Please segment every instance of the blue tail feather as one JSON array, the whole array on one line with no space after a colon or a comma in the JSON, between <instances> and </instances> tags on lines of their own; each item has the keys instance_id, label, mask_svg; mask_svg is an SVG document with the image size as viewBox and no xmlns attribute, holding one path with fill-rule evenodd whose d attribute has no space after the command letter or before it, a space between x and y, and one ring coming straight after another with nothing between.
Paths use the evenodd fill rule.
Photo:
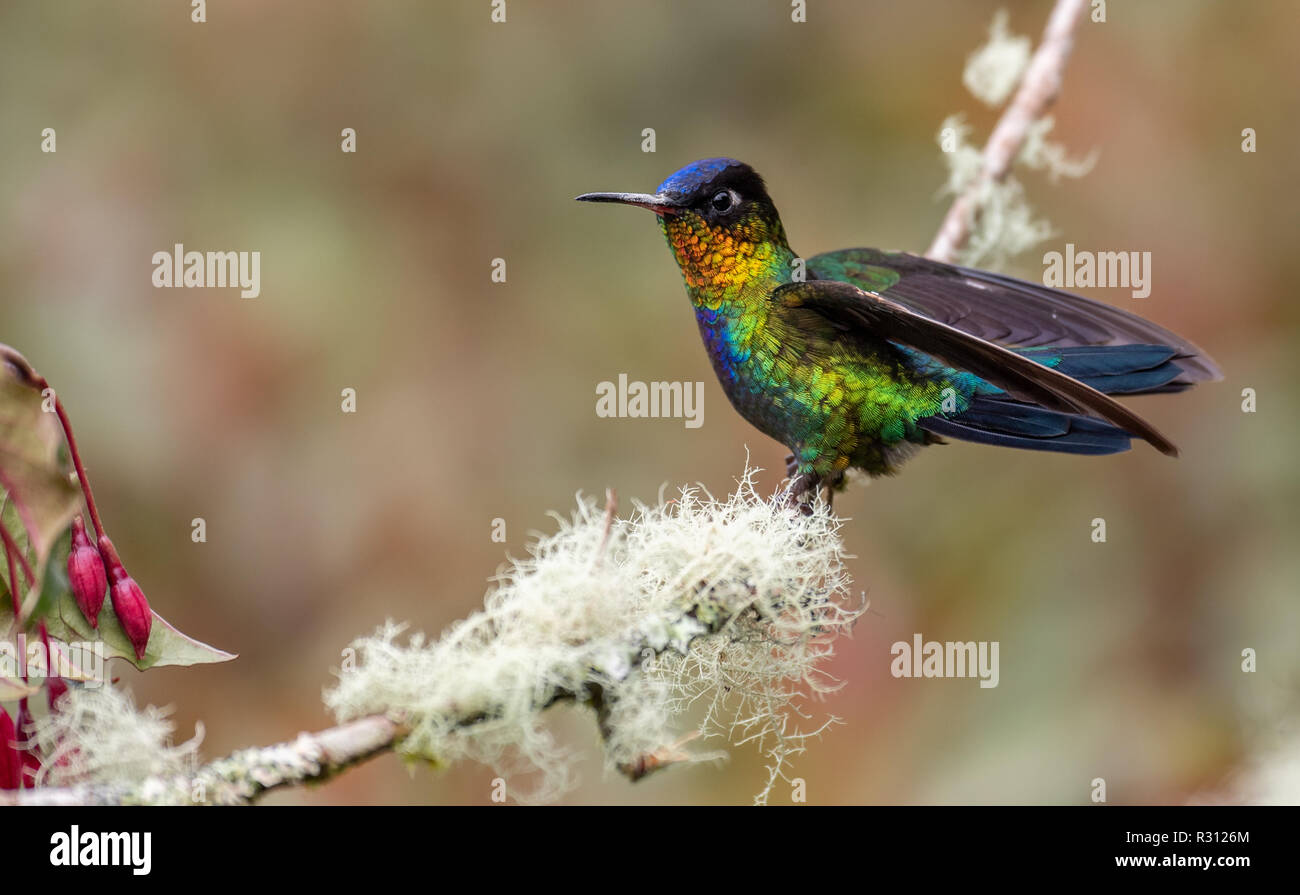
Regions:
<instances>
[{"instance_id":1,"label":"blue tail feather","mask_svg":"<svg viewBox=\"0 0 1300 895\"><path fill-rule=\"evenodd\" d=\"M1160 345L1121 345L1117 346L1085 346L1033 348L1016 349L1018 353L1052 368L1107 394L1135 394L1172 390L1168 388L1182 371L1173 361L1177 359L1176 349Z\"/></svg>"},{"instance_id":2,"label":"blue tail feather","mask_svg":"<svg viewBox=\"0 0 1300 895\"><path fill-rule=\"evenodd\" d=\"M1130 434L1106 422L1085 416L1060 412L1007 400L999 400L985 396L977 396L971 400L969 409L950 418L938 416L919 419L916 424L930 433L971 442L1025 449L1094 455L1118 453L1130 449Z\"/></svg>"},{"instance_id":3,"label":"blue tail feather","mask_svg":"<svg viewBox=\"0 0 1300 895\"><path fill-rule=\"evenodd\" d=\"M930 433L967 441L1014 448L1083 454L1112 454L1130 449L1131 434L1101 419L1052 410L1012 400L1003 390L975 378L966 410L948 416L942 415L917 420L917 426ZM1180 390L1189 384L1176 382L1182 371L1174 362L1178 357L1176 349L1160 345L1037 347L1012 349L1106 394L1145 394Z\"/></svg>"}]
</instances>

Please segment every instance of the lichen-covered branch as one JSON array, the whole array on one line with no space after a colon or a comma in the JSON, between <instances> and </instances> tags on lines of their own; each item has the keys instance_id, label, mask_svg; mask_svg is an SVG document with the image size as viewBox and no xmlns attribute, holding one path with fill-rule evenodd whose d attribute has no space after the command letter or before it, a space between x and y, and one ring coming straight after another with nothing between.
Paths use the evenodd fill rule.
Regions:
<instances>
[{"instance_id":1,"label":"lichen-covered branch","mask_svg":"<svg viewBox=\"0 0 1300 895\"><path fill-rule=\"evenodd\" d=\"M193 757L198 743L170 746L170 727L156 709L137 714L127 697L111 689L77 689L30 733L46 758L41 777L48 786L0 796L0 804L245 804L278 787L320 780L388 750L443 766L467 758L488 762L509 780L516 799L549 798L567 786L568 756L553 743L540 718L554 703L571 702L592 708L611 768L633 780L674 763L718 757L686 753L681 744L700 735L756 743L769 758L769 779L758 799L765 800L805 741L826 727L800 732L800 696L826 692L838 685L819 671L835 637L855 621L864 607L849 605L837 521L822 505L809 515L787 507L781 496L759 498L748 470L735 494L721 500L689 487L672 500L639 507L631 519L616 518L612 497L604 508L586 499L555 534L541 538L499 576L482 609L429 643L417 634L401 642L402 626L391 624L355 642L326 701L341 725L276 746L246 749L200 767ZM685 732L674 727L689 706L705 707L703 724ZM542 782L530 792L514 782L516 772L540 772Z\"/></svg>"},{"instance_id":2,"label":"lichen-covered branch","mask_svg":"<svg viewBox=\"0 0 1300 895\"><path fill-rule=\"evenodd\" d=\"M1017 91L985 145L981 169L977 177L956 198L948 210L926 255L935 260L952 263L966 244L981 212L981 197L987 194L987 186L1005 179L1036 123L1044 116L1058 95L1063 81L1065 67L1072 49L1075 28L1086 6L1086 0L1058 0L1047 25L1040 44L1024 73Z\"/></svg>"},{"instance_id":3,"label":"lichen-covered branch","mask_svg":"<svg viewBox=\"0 0 1300 895\"><path fill-rule=\"evenodd\" d=\"M251 803L264 793L279 787L321 781L347 768L390 750L402 727L383 716L371 716L315 733L303 733L290 742L241 750L204 766L192 774L153 776L128 784L98 783L0 793L0 804L37 805L234 805Z\"/></svg>"}]
</instances>

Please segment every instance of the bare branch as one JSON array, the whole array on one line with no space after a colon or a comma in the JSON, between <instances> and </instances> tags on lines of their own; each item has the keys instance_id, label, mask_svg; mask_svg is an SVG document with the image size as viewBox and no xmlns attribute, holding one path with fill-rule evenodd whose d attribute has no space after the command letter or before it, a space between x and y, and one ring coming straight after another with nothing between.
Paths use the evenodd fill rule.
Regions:
<instances>
[{"instance_id":1,"label":"bare branch","mask_svg":"<svg viewBox=\"0 0 1300 895\"><path fill-rule=\"evenodd\" d=\"M1004 180L1021 149L1031 126L1044 115L1056 99L1062 85L1064 70L1073 46L1074 30L1086 5L1086 0L1058 0L1046 27L1040 44L1024 73L1019 88L990 136L983 153L983 163L979 176L953 201L926 255L931 259L952 263L968 240L981 211L978 198L985 184Z\"/></svg>"}]
</instances>

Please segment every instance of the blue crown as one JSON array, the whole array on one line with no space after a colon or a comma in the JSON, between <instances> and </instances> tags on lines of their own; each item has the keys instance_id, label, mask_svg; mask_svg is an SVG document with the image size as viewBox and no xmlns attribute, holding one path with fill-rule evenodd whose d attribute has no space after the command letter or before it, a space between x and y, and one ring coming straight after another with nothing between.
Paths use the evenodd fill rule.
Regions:
<instances>
[{"instance_id":1,"label":"blue crown","mask_svg":"<svg viewBox=\"0 0 1300 895\"><path fill-rule=\"evenodd\" d=\"M700 160L683 167L671 175L660 184L656 191L660 195L679 197L689 196L701 186L711 181L720 173L730 167L744 167L743 163L735 159L720 157Z\"/></svg>"}]
</instances>

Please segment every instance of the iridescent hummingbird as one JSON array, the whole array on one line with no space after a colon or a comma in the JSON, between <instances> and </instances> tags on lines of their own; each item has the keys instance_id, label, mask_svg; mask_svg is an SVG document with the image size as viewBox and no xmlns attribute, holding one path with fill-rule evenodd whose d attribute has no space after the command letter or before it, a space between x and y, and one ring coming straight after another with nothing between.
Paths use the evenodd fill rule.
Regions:
<instances>
[{"instance_id":1,"label":"iridescent hummingbird","mask_svg":"<svg viewBox=\"0 0 1300 895\"><path fill-rule=\"evenodd\" d=\"M1222 378L1217 366L1196 345L1138 316L1094 300L1006 276L932 261L912 254L861 248L835 251L800 260L789 245L778 214L758 173L735 159L713 158L692 163L668 177L653 194L587 193L578 200L635 205L654 211L681 270L703 341L721 385L738 413L761 431L787 446L792 500L826 486L828 499L852 467L876 476L896 473L903 461L921 447L948 438L1001 446L1082 454L1111 454L1129 449L1131 437L1144 439L1163 453L1176 457L1177 448L1150 424L1107 395L1181 391L1196 382Z\"/></svg>"}]
</instances>

